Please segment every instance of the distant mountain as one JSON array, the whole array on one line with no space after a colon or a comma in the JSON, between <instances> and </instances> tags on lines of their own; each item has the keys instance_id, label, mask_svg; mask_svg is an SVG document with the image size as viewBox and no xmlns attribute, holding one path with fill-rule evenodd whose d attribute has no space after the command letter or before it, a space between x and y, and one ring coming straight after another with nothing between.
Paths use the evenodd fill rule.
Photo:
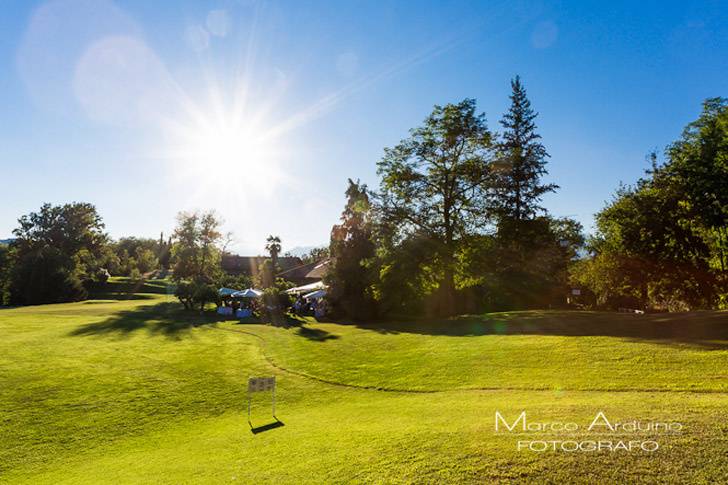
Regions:
<instances>
[{"instance_id":1,"label":"distant mountain","mask_svg":"<svg viewBox=\"0 0 728 485\"><path fill-rule=\"evenodd\" d=\"M0 239L0 244L8 244L12 243L15 239L11 239L13 238L9 239Z\"/></svg>"},{"instance_id":2,"label":"distant mountain","mask_svg":"<svg viewBox=\"0 0 728 485\"><path fill-rule=\"evenodd\" d=\"M327 246L324 244L319 244L321 245L303 246L297 246L292 249L284 252L292 256L301 257L307 254L313 249Z\"/></svg>"}]
</instances>

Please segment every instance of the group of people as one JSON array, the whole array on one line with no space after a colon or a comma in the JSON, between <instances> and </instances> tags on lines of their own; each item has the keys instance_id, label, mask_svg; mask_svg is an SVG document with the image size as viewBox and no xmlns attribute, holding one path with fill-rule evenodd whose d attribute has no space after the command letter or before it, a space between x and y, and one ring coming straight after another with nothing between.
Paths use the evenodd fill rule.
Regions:
<instances>
[{"instance_id":1,"label":"group of people","mask_svg":"<svg viewBox=\"0 0 728 485\"><path fill-rule=\"evenodd\" d=\"M308 315L312 315L316 318L323 317L326 313L326 300L322 298L313 299L315 298L304 298L303 295L299 295L293 305L293 313L300 316Z\"/></svg>"},{"instance_id":2,"label":"group of people","mask_svg":"<svg viewBox=\"0 0 728 485\"><path fill-rule=\"evenodd\" d=\"M256 310L256 304L253 299L247 298L240 299L236 298L227 297L221 299L221 304L218 308L217 313L221 315L232 316L238 318L244 318L253 316L253 315Z\"/></svg>"},{"instance_id":3,"label":"group of people","mask_svg":"<svg viewBox=\"0 0 728 485\"><path fill-rule=\"evenodd\" d=\"M248 317L260 312L262 301L249 298L237 299L239 298L222 298L221 304L217 312L222 315L229 315L237 317ZM298 295L293 305L288 309L296 315L303 316L313 316L316 318L321 318L326 314L327 308L327 304L325 298L306 298L302 295Z\"/></svg>"}]
</instances>

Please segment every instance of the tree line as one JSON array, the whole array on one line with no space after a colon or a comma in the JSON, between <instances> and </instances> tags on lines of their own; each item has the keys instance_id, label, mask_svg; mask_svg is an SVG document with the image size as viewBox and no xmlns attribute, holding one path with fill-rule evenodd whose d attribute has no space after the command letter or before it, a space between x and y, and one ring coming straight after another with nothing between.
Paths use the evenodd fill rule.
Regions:
<instances>
[{"instance_id":1,"label":"tree line","mask_svg":"<svg viewBox=\"0 0 728 485\"><path fill-rule=\"evenodd\" d=\"M619 187L612 201L596 215L596 233L587 239L580 224L574 219L553 217L539 204L543 196L559 187L543 182L548 154L536 133L535 114L518 77L512 81L511 106L501 120L502 133L489 132L483 114L477 114L474 99L436 107L423 123L394 148L387 148L377 170L381 178L378 190L370 190L365 185L349 180L346 206L331 238L332 269L327 277L333 309L351 318L381 315L448 314L478 311L557 307L569 304L584 308L661 310L665 311L728 307L727 243L728 185L728 102L720 97L705 101L700 118L686 127L680 139L666 148L662 164L652 153L652 168L633 186Z\"/></svg>"},{"instance_id":2,"label":"tree line","mask_svg":"<svg viewBox=\"0 0 728 485\"><path fill-rule=\"evenodd\" d=\"M230 287L240 289L255 286L266 289L266 302L276 302L284 299L284 291L292 284L275 277L280 271L277 261L281 248L281 239L273 235L268 238L266 248L270 255L251 276L226 274L221 267L221 259L231 235L221 233L222 220L212 211L202 212L179 212L174 232L167 239L161 233L159 239L127 237L114 241L107 234L101 217L92 204L76 202L62 205L43 204L38 212L33 212L20 218L13 233L15 237L9 245L0 245L0 305L23 305L68 302L86 299L90 292L107 290L110 276L126 276L138 286L147 278L170 278L174 284L174 293L186 308L203 310L206 304L218 300L218 287Z\"/></svg>"},{"instance_id":3,"label":"tree line","mask_svg":"<svg viewBox=\"0 0 728 485\"><path fill-rule=\"evenodd\" d=\"M330 308L337 315L361 319L401 315L449 315L466 312L557 307L569 303L592 308L632 308L667 310L727 307L728 101L720 97L706 100L701 114L661 156L651 154L651 168L633 186L622 186L596 217L596 232L587 238L579 221L552 216L542 205L542 196L557 191L558 186L544 181L549 155L537 131L536 116L519 76L511 81L510 109L500 118L500 132L491 130L473 98L435 107L425 120L397 145L386 149L377 166L379 185L375 190L349 179L341 221L332 228L329 247L312 254L310 259L331 257L326 281ZM220 219L213 213L179 213L175 232L165 239L124 238L111 242L94 207L83 202L59 206L43 205L39 212L21 217L12 245L0 247L0 296L6 305L70 301L85 298L89 287L107 280L109 273L139 278L153 270L170 271L177 283L177 296L190 309L214 300L216 287L265 287L267 307L285 307L285 289L292 285L276 277L281 240L271 235L265 247L269 254L253 278L225 275L219 263L229 237L220 232Z\"/></svg>"}]
</instances>

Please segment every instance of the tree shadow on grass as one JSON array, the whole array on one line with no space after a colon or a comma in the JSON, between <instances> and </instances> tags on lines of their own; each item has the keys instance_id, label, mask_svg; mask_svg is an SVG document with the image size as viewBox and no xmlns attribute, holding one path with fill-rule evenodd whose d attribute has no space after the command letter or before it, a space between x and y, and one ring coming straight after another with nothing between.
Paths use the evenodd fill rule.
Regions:
<instances>
[{"instance_id":1,"label":"tree shadow on grass","mask_svg":"<svg viewBox=\"0 0 728 485\"><path fill-rule=\"evenodd\" d=\"M544 311L518 311L435 319L417 319L362 323L336 322L384 333L410 333L428 335L461 336L508 335L581 336L598 336L617 337L639 341L644 340L667 344L692 345L706 349L728 349L728 312L715 311L648 314L634 314L603 312L542 310Z\"/></svg>"},{"instance_id":2,"label":"tree shadow on grass","mask_svg":"<svg viewBox=\"0 0 728 485\"><path fill-rule=\"evenodd\" d=\"M330 333L322 329L321 329L302 326L297 329L297 335L305 338L312 341L324 342L325 341L339 339L339 336Z\"/></svg>"},{"instance_id":3,"label":"tree shadow on grass","mask_svg":"<svg viewBox=\"0 0 728 485\"><path fill-rule=\"evenodd\" d=\"M306 325L317 321L311 317L305 317L290 313L286 313L285 315L281 316L277 323L274 323L274 325L283 327L289 329L295 328L295 335L305 338L312 341L323 342L325 341L339 339L340 337L320 328L316 328Z\"/></svg>"},{"instance_id":4,"label":"tree shadow on grass","mask_svg":"<svg viewBox=\"0 0 728 485\"><path fill-rule=\"evenodd\" d=\"M156 299L155 295L151 294L146 294L114 293L105 292L101 293L97 293L93 295L94 300L84 302L85 304L106 303L104 300L122 301L127 300L149 300Z\"/></svg>"},{"instance_id":5,"label":"tree shadow on grass","mask_svg":"<svg viewBox=\"0 0 728 485\"><path fill-rule=\"evenodd\" d=\"M146 331L150 334L165 336L169 338L179 339L193 328L205 325L215 324L228 319L210 312L188 311L184 310L178 302L165 302L152 305L146 305L130 310L115 313L104 321L83 325L70 332L71 336L98 335L115 335L121 337L127 337L138 331Z\"/></svg>"},{"instance_id":6,"label":"tree shadow on grass","mask_svg":"<svg viewBox=\"0 0 728 485\"><path fill-rule=\"evenodd\" d=\"M104 283L93 283L89 289L89 293L93 299L129 299L152 298L144 294L172 294L174 291L174 287L169 281L163 280L134 280L130 278L116 278Z\"/></svg>"}]
</instances>

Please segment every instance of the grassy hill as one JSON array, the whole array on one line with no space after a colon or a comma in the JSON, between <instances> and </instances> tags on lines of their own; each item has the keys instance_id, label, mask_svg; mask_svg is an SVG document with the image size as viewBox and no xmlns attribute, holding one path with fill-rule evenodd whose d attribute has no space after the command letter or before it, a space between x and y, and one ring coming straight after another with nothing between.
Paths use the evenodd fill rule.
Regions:
<instances>
[{"instance_id":1,"label":"grassy hill","mask_svg":"<svg viewBox=\"0 0 728 485\"><path fill-rule=\"evenodd\" d=\"M0 310L0 483L94 483L339 482L343 481L432 482L453 481L716 482L728 475L728 318L725 313L638 316L579 312L521 312L464 317L447 321L391 322L361 326L310 322L288 329L220 321L212 315L187 314L155 283L149 293L130 295L128 289L106 293L103 300ZM494 433L494 411L514 417L523 410L540 421L575 421L588 424L599 410L616 420L681 421L685 430L668 436L644 434L661 442L658 452L541 453L516 450L518 436ZM245 412L248 375L277 375L279 427L272 427L265 395L255 395L252 432ZM581 430L570 437L589 440L590 434Z\"/></svg>"}]
</instances>

